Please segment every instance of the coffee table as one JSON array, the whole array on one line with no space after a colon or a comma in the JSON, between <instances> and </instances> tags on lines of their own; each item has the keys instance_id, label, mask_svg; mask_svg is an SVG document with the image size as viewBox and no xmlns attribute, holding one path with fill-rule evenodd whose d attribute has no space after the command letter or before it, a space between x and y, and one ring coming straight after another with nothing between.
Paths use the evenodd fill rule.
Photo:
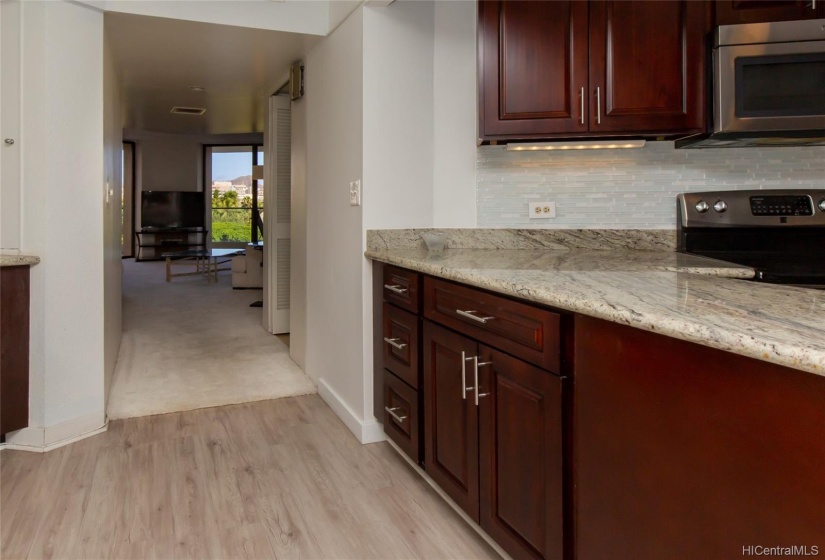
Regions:
<instances>
[{"instance_id":1,"label":"coffee table","mask_svg":"<svg viewBox=\"0 0 825 560\"><path fill-rule=\"evenodd\" d=\"M198 249L177 252L165 253L161 255L166 261L166 281L170 282L173 277L204 275L207 279L207 284L211 283L213 275L216 283L218 279L218 271L232 270L228 268L219 268L221 264L230 263L230 257L246 254L244 249ZM195 265L196 272L172 273L172 265Z\"/></svg>"}]
</instances>

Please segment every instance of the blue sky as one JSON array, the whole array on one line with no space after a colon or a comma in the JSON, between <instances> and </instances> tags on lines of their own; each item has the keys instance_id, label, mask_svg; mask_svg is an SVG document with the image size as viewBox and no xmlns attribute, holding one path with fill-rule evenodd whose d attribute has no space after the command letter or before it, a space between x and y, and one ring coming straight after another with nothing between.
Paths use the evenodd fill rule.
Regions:
<instances>
[{"instance_id":1,"label":"blue sky","mask_svg":"<svg viewBox=\"0 0 825 560\"><path fill-rule=\"evenodd\" d=\"M213 153L212 162L212 170L213 180L222 181L231 180L244 175L251 175L252 169L252 155L248 152L230 152L226 153Z\"/></svg>"}]
</instances>

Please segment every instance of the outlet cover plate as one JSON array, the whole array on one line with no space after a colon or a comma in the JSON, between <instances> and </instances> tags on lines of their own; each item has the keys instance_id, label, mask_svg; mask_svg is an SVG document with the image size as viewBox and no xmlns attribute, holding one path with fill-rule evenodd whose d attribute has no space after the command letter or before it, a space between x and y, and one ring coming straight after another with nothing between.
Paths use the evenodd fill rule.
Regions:
<instances>
[{"instance_id":1,"label":"outlet cover plate","mask_svg":"<svg viewBox=\"0 0 825 560\"><path fill-rule=\"evenodd\" d=\"M529 202L528 216L530 220L539 219L548 219L556 217L556 202Z\"/></svg>"}]
</instances>

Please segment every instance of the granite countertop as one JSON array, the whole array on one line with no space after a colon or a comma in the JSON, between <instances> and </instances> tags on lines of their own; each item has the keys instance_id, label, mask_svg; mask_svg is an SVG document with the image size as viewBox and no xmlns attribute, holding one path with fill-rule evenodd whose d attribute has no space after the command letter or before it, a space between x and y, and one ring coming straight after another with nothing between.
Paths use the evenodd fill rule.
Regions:
<instances>
[{"instance_id":1,"label":"granite countertop","mask_svg":"<svg viewBox=\"0 0 825 560\"><path fill-rule=\"evenodd\" d=\"M547 305L623 324L825 376L825 291L746 282L741 279L753 277L752 269L670 251L609 250L475 249L447 249L438 256L418 248L370 249L365 254L369 258Z\"/></svg>"},{"instance_id":2,"label":"granite countertop","mask_svg":"<svg viewBox=\"0 0 825 560\"><path fill-rule=\"evenodd\" d=\"M40 258L36 256L22 255L0 255L0 267L13 266L23 266L27 265L32 266L37 264L40 262Z\"/></svg>"}]
</instances>

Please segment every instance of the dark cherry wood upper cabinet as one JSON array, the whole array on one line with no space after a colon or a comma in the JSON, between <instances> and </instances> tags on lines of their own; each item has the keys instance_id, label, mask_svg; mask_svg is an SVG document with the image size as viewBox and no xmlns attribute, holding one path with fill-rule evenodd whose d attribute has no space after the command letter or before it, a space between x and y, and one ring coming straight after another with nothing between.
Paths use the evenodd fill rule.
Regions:
<instances>
[{"instance_id":1,"label":"dark cherry wood upper cabinet","mask_svg":"<svg viewBox=\"0 0 825 560\"><path fill-rule=\"evenodd\" d=\"M711 17L709 3L692 0L664 1L590 1L589 127L592 132L653 133L704 131L705 119L705 79L706 35L710 28Z\"/></svg>"},{"instance_id":2,"label":"dark cherry wood upper cabinet","mask_svg":"<svg viewBox=\"0 0 825 560\"><path fill-rule=\"evenodd\" d=\"M480 350L480 394L479 414L480 486L480 526L514 558L546 560L563 558L562 437L562 379L501 352L482 346Z\"/></svg>"},{"instance_id":3,"label":"dark cherry wood upper cabinet","mask_svg":"<svg viewBox=\"0 0 825 560\"><path fill-rule=\"evenodd\" d=\"M717 25L724 25L810 19L825 17L825 2L809 0L716 0L715 5L715 17Z\"/></svg>"},{"instance_id":4,"label":"dark cherry wood upper cabinet","mask_svg":"<svg viewBox=\"0 0 825 560\"><path fill-rule=\"evenodd\" d=\"M581 96L587 92L587 1L501 1L483 0L479 2L478 39L480 86L479 96L480 134L485 141L502 137L538 137L561 133L583 133L587 131L586 104Z\"/></svg>"}]
</instances>

